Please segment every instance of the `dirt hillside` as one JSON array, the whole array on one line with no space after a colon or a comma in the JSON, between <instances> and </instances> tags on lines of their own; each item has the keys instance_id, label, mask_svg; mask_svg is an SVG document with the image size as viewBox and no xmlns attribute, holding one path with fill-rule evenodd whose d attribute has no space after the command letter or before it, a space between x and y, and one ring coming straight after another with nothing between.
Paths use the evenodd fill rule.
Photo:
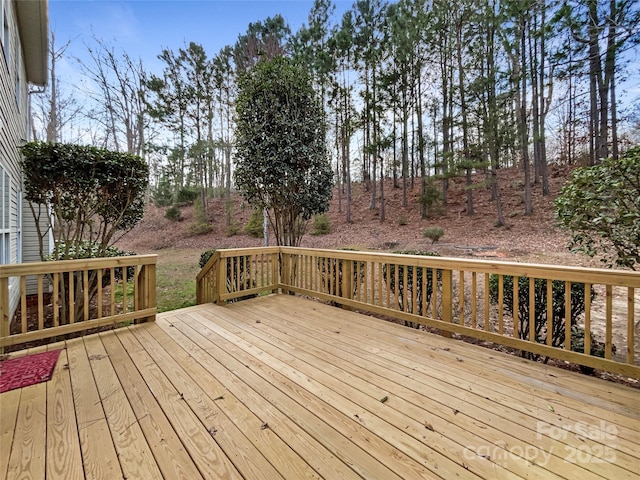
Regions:
<instances>
[{"instance_id":1,"label":"dirt hillside","mask_svg":"<svg viewBox=\"0 0 640 480\"><path fill-rule=\"evenodd\" d=\"M466 256L489 257L526 262L598 265L593 259L570 253L566 247L568 234L555 226L553 201L571 172L568 167L551 166L550 171L551 196L542 196L540 184L533 187L533 215L524 215L524 191L521 171L514 169L504 169L498 172L506 226L496 227L496 203L490 200L490 190L484 186L473 190L475 214L471 216L466 215L466 196L463 179L451 179L447 204L442 215L421 220L418 199L420 192L419 182L408 193L409 207L402 207L402 188L393 188L392 181L385 183L386 221L380 222L378 210L370 210L371 194L360 184L353 184L352 224L345 223L344 202L341 213L339 209L337 190L335 190L329 213L331 233L317 236L306 234L302 246L325 248L351 248L388 251L416 249L432 249L444 256ZM262 239L251 238L242 231L252 211L240 198L234 195L232 211L233 223L241 233L230 236L224 211L225 199L215 198L208 200L208 216L214 230L206 235L187 235L188 228L193 222L193 206L181 207L182 221L172 222L164 218L165 209L148 205L142 222L118 242L119 247L143 253L169 248L212 248L262 246ZM429 226L441 226L444 230L444 237L432 245L431 240L423 237L423 230ZM474 181L480 183L484 179L479 175Z\"/></svg>"}]
</instances>

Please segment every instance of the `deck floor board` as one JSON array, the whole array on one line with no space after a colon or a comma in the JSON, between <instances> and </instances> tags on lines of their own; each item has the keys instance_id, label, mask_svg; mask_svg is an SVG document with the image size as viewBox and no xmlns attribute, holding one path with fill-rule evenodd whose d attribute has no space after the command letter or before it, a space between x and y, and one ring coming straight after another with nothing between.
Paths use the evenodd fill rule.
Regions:
<instances>
[{"instance_id":1,"label":"deck floor board","mask_svg":"<svg viewBox=\"0 0 640 480\"><path fill-rule=\"evenodd\" d=\"M101 335L102 341L113 364L124 391L162 473L167 478L173 478L177 480L195 480L204 478L187 452L184 445L163 410L158 401L154 396L140 372L141 366L137 364L133 369L127 362L128 353L116 335Z\"/></svg>"},{"instance_id":2,"label":"deck floor board","mask_svg":"<svg viewBox=\"0 0 640 480\"><path fill-rule=\"evenodd\" d=\"M379 399L387 397L386 404L407 417L394 416L403 425L412 424L415 430L426 443L443 449L444 454L469 446L490 443L497 445L501 443L512 444L525 439L548 451L564 448L564 444L549 438L536 441L535 432L524 428L514 428L514 424L502 422L508 426L508 431L499 431L500 418L492 418L484 424L476 419L484 417L486 411L467 404L462 413L446 404L450 397L443 393L435 399L405 386L407 376L397 373L394 366L379 366L354 353L356 345L345 348L328 342L324 343L320 336L307 337L304 342L298 341L284 329L291 329L291 324L282 324L283 331L270 328L265 321L260 330L268 330L268 336L273 336L274 345L284 345L291 342L290 349L295 357L311 365L315 364L330 376L339 371L347 375L346 382L374 399L373 403L366 401L356 390L349 393L350 398L359 398L358 404L363 405L368 403L374 407L380 407ZM523 475L542 478L554 478L553 467L561 467L562 459L555 454L546 458L547 462L543 471L532 470L528 462L521 459L510 463L510 469ZM425 438L425 428L432 429L432 435L439 438ZM584 470L583 478L593 478L590 471ZM327 365L317 362L317 358L327 358ZM290 359L291 364L299 365L295 360ZM307 352L313 352L317 357L310 356ZM475 413L475 419L468 414ZM361 413L360 420L365 421ZM495 471L489 476L496 476Z\"/></svg>"},{"instance_id":3,"label":"deck floor board","mask_svg":"<svg viewBox=\"0 0 640 480\"><path fill-rule=\"evenodd\" d=\"M51 382L0 394L0 478L215 479L385 479L574 479L640 479L640 390L627 387L398 325L294 296L274 295L221 306L201 305L159 315L157 321L66 341Z\"/></svg>"}]
</instances>

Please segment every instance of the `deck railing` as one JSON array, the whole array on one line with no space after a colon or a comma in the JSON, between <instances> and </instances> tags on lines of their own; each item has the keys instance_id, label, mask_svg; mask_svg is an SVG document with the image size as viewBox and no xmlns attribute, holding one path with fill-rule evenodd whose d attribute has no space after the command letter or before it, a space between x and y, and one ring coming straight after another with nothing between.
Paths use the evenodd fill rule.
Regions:
<instances>
[{"instance_id":1,"label":"deck railing","mask_svg":"<svg viewBox=\"0 0 640 480\"><path fill-rule=\"evenodd\" d=\"M0 265L0 347L40 340L86 330L133 321L137 322L156 319L156 254L105 258L27 263L11 265ZM9 316L15 293L19 293L17 309L14 315Z\"/></svg>"},{"instance_id":2,"label":"deck railing","mask_svg":"<svg viewBox=\"0 0 640 480\"><path fill-rule=\"evenodd\" d=\"M260 249L220 250L198 277L199 293L209 289L209 294L199 294L198 303L213 302L220 303L277 289L302 294L395 319L415 328L426 327L438 329L445 335L455 334L520 350L527 357L549 357L583 366L640 378L640 336L636 331L640 325L640 303L636 299L636 292L640 287L640 273L627 271L408 255L285 247L271 247Z\"/></svg>"},{"instance_id":3,"label":"deck railing","mask_svg":"<svg viewBox=\"0 0 640 480\"><path fill-rule=\"evenodd\" d=\"M216 251L198 274L196 280L196 300L198 304L205 303L222 303L255 296L263 292L274 291L279 288L279 263L278 258L279 250L276 246L267 248L227 249Z\"/></svg>"}]
</instances>

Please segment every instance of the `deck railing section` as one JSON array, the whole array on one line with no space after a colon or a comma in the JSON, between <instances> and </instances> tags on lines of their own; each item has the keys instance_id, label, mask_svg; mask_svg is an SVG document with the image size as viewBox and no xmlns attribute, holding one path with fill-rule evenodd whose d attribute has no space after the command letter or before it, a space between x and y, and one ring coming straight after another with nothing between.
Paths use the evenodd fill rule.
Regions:
<instances>
[{"instance_id":1,"label":"deck railing section","mask_svg":"<svg viewBox=\"0 0 640 480\"><path fill-rule=\"evenodd\" d=\"M227 299L245 297L247 292L255 289L246 288L243 294L237 278L230 275L234 267L228 263L231 258L247 255L253 258L268 255L273 263L279 260L279 268L271 266L268 270L275 273L267 287L306 295L396 319L414 328L424 327L439 329L445 335L455 334L520 350L525 357L547 357L640 378L640 304L635 293L640 289L640 272L377 253L280 247L264 249L227 250L222 255L228 260L223 269L217 268L221 282L229 283L231 278L236 278L236 285L230 290L229 286L217 298L221 302Z\"/></svg>"},{"instance_id":2,"label":"deck railing section","mask_svg":"<svg viewBox=\"0 0 640 480\"><path fill-rule=\"evenodd\" d=\"M40 262L0 266L0 347L8 346L126 322L154 320L157 312L156 303L156 254L105 258ZM10 317L10 307L14 289L18 289L20 293L16 313Z\"/></svg>"},{"instance_id":3,"label":"deck railing section","mask_svg":"<svg viewBox=\"0 0 640 480\"><path fill-rule=\"evenodd\" d=\"M267 248L221 249L216 251L198 274L196 280L196 300L198 304L205 303L220 303L253 297L263 293L277 290L279 286L279 250L276 246Z\"/></svg>"}]
</instances>

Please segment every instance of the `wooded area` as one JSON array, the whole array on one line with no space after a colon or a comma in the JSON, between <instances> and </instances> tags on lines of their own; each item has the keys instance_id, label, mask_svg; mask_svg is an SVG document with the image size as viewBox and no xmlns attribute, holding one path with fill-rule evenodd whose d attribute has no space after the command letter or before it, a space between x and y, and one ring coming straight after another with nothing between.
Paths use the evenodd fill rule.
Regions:
<instances>
[{"instance_id":1,"label":"wooded area","mask_svg":"<svg viewBox=\"0 0 640 480\"><path fill-rule=\"evenodd\" d=\"M80 141L142 156L151 166L153 186L174 196L183 188L198 189L206 209L206 196L230 194L234 167L234 118L238 79L261 59L287 55L309 72L323 105L330 156L346 221L350 221L350 182L363 181L371 196L370 209L378 209L382 222L385 218L384 179L393 179L394 187L402 188L405 206L410 188L420 187L423 217L435 202L446 203L449 179L462 176L467 184L467 214L474 214L474 189L492 187L498 225L504 222L495 170L512 165L522 167L525 213L531 213L531 188L540 188L548 194L547 163L595 165L600 159L617 155L639 141L640 109L633 116L632 99L621 99L617 90L639 41L640 10L633 0L524 1L462 0L427 2L423 0L358 0L338 19L332 0L315 0L306 23L294 33L280 14L249 25L234 43L213 54L194 42L158 54L164 65L163 72L148 72L143 64L97 38L89 45L90 59L82 68L93 85L91 103L81 104L56 76L56 64L64 55L67 44L60 47L51 35L50 85L46 94L34 97L35 137L52 141ZM484 172L484 182L473 183L474 172ZM622 119L619 106L632 110Z\"/></svg>"}]
</instances>

